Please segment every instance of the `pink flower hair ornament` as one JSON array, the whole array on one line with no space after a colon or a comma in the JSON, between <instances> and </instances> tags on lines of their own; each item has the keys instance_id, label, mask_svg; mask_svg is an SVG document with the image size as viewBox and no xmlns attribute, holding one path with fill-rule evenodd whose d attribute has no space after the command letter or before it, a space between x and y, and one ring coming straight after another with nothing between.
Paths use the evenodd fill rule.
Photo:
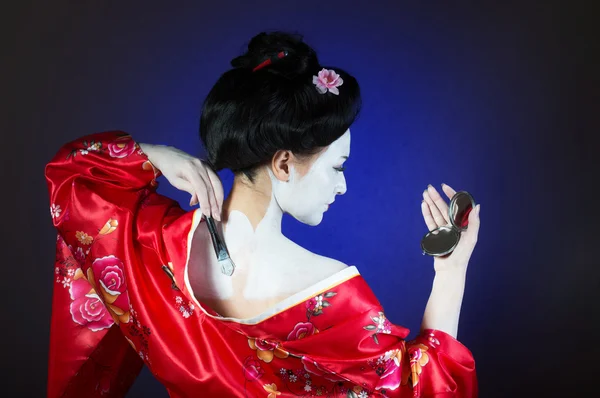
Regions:
<instances>
[{"instance_id":1,"label":"pink flower hair ornament","mask_svg":"<svg viewBox=\"0 0 600 398\"><path fill-rule=\"evenodd\" d=\"M335 95L339 95L339 91L338 87L342 85L343 81L342 77L333 70L332 69L326 70L328 69L323 68L318 74L317 76L313 76L313 83L316 87L319 93L324 94L328 92L328 91Z\"/></svg>"}]
</instances>

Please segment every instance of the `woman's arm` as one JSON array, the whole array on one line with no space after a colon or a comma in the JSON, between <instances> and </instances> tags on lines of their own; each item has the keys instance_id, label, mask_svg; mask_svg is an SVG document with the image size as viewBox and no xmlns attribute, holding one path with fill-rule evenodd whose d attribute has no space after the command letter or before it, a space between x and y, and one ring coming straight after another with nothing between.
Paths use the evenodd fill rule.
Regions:
<instances>
[{"instance_id":1,"label":"woman's arm","mask_svg":"<svg viewBox=\"0 0 600 398\"><path fill-rule=\"evenodd\" d=\"M148 340L150 329L159 348L162 341L172 341L178 333L186 334L181 323L175 328L164 319L172 319L181 311L173 304L175 279L183 280L183 261L177 256L186 256L187 229L184 225L192 219L176 202L156 193L158 168L172 184L192 188L193 195L207 198L209 190L198 179L198 175L209 173L201 162L167 147L140 144L122 130L89 135L65 144L47 165L45 172L50 196L50 215L58 233L56 255L53 267L55 279L52 303L48 383L48 397L97 397L100 393L98 381L111 390L101 392L108 397L124 396L143 365L142 360L149 361ZM218 179L209 183L213 192L220 188ZM147 331L141 332L140 321Z\"/></svg>"},{"instance_id":2,"label":"woman's arm","mask_svg":"<svg viewBox=\"0 0 600 398\"><path fill-rule=\"evenodd\" d=\"M457 337L459 319L465 285L466 275L466 270L446 270L435 273L432 290L425 310L422 322L421 330L432 329L443 331L455 338Z\"/></svg>"},{"instance_id":3,"label":"woman's arm","mask_svg":"<svg viewBox=\"0 0 600 398\"><path fill-rule=\"evenodd\" d=\"M431 293L424 313L421 330L433 329L442 331L456 338L461 307L464 293L467 268L471 255L477 242L480 221L479 216L479 204L469 215L469 221L467 230L461 233L460 241L452 253L445 257L436 257L434 261L435 275ZM448 205L433 187L429 186L423 194L422 210L425 221L430 230L449 224L448 215ZM450 199L456 192L445 184L441 186L446 194Z\"/></svg>"},{"instance_id":4,"label":"woman's arm","mask_svg":"<svg viewBox=\"0 0 600 398\"><path fill-rule=\"evenodd\" d=\"M219 222L224 194L221 182L215 172L200 160L178 149L172 147L161 145L155 145L144 143L139 143L140 148L148 157L150 161L175 188L187 192L191 195L190 205L199 204L203 214L207 216L211 215Z\"/></svg>"}]
</instances>

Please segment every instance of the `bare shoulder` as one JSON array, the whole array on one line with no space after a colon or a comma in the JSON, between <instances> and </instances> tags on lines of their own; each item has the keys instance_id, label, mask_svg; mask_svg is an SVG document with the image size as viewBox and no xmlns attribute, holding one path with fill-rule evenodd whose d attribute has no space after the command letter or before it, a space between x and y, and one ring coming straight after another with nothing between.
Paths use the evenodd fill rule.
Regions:
<instances>
[{"instance_id":1,"label":"bare shoulder","mask_svg":"<svg viewBox=\"0 0 600 398\"><path fill-rule=\"evenodd\" d=\"M343 270L347 268L347 265L335 259L321 256L311 253L311 255L304 258L301 264L297 264L290 269L288 276L294 276L290 278L286 278L286 280L292 281L295 291L299 291L327 279ZM299 256L296 260L300 260Z\"/></svg>"},{"instance_id":2,"label":"bare shoulder","mask_svg":"<svg viewBox=\"0 0 600 398\"><path fill-rule=\"evenodd\" d=\"M318 282L338 273L339 272L349 267L344 263L335 259L323 256L318 255L314 255L314 261L310 265L310 269L315 278L314 283Z\"/></svg>"},{"instance_id":3,"label":"bare shoulder","mask_svg":"<svg viewBox=\"0 0 600 398\"><path fill-rule=\"evenodd\" d=\"M293 262L300 262L304 266L309 265L315 268L323 268L324 270L336 272L340 271L348 267L347 265L342 262L332 258L317 254L303 247L287 238L280 243L280 247L285 248L286 257Z\"/></svg>"},{"instance_id":4,"label":"bare shoulder","mask_svg":"<svg viewBox=\"0 0 600 398\"><path fill-rule=\"evenodd\" d=\"M342 262L332 258L322 256L318 256L318 260L316 266L322 267L326 273L331 273L331 274L339 272L348 267L348 265Z\"/></svg>"}]
</instances>

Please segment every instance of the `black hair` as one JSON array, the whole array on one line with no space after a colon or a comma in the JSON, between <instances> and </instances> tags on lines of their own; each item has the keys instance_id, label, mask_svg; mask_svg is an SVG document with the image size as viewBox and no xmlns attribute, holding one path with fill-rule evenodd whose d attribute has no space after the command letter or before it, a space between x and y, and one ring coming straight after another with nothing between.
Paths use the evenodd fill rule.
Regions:
<instances>
[{"instance_id":1,"label":"black hair","mask_svg":"<svg viewBox=\"0 0 600 398\"><path fill-rule=\"evenodd\" d=\"M210 91L203 104L200 121L200 136L208 155L208 162L216 171L227 168L236 173L244 173L252 182L255 168L270 161L277 150L289 150L299 156L314 154L342 136L358 116L361 105L360 89L356 79L341 68L320 65L316 52L304 42L302 36L281 32L267 33L263 32L252 38L248 45L247 52L231 61L233 68L222 75ZM343 80L338 96L331 93L320 94L312 80L322 68L333 69ZM258 70L252 70L267 59L283 51L288 52L286 56Z\"/></svg>"}]
</instances>

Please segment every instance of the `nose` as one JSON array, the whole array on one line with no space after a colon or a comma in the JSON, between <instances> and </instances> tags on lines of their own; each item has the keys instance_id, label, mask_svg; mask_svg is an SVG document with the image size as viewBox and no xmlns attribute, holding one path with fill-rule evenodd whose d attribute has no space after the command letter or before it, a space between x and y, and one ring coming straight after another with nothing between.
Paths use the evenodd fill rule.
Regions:
<instances>
[{"instance_id":1,"label":"nose","mask_svg":"<svg viewBox=\"0 0 600 398\"><path fill-rule=\"evenodd\" d=\"M341 180L336 188L336 193L337 195L341 195L345 194L347 190L347 186L345 176L341 175Z\"/></svg>"}]
</instances>

